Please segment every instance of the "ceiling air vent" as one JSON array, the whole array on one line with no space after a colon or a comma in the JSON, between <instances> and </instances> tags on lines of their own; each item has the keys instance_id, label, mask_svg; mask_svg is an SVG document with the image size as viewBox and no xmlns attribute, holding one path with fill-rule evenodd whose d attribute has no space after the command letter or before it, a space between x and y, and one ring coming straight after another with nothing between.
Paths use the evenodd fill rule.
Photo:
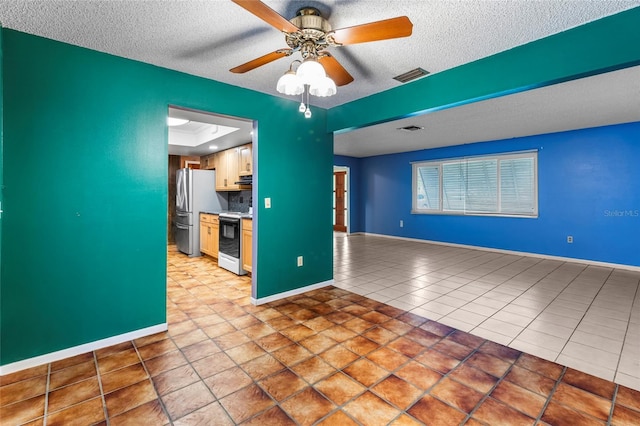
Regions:
<instances>
[{"instance_id":1,"label":"ceiling air vent","mask_svg":"<svg viewBox=\"0 0 640 426\"><path fill-rule=\"evenodd\" d=\"M429 74L429 72L421 68L417 68L397 76L392 78L402 83L405 83L419 78L425 76Z\"/></svg>"},{"instance_id":2,"label":"ceiling air vent","mask_svg":"<svg viewBox=\"0 0 640 426\"><path fill-rule=\"evenodd\" d=\"M412 125L408 125L410 126L401 127L396 129L399 130L408 132L419 131L417 130L422 130L425 128L423 127Z\"/></svg>"}]
</instances>

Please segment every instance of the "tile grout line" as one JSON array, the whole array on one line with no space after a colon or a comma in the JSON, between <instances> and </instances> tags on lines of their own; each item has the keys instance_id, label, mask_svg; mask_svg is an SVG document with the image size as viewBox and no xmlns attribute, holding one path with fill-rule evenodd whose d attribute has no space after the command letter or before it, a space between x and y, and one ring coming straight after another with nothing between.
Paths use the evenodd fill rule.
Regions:
<instances>
[{"instance_id":1,"label":"tile grout line","mask_svg":"<svg viewBox=\"0 0 640 426\"><path fill-rule=\"evenodd\" d=\"M317 420L318 423L324 419L328 418L336 412L341 411L344 413L343 408L348 404L355 401L355 400L363 395L367 392L369 392L376 396L380 398L394 408L396 407L384 398L375 393L372 388L386 380L389 376L394 375L398 371L408 364L415 357L410 357L394 350L394 351L403 356L407 357L407 361L403 363L399 366L393 370L389 370L383 367L382 368L389 373L382 378L377 380L369 386L366 386L362 383L348 374L343 373L343 370L349 366L354 364L359 361L363 360L365 361L372 362L371 360L367 359L367 355L371 354L381 349L386 348L390 350L394 349L387 348L388 344L409 333L409 331L401 335L398 334L397 337L383 345L368 338L379 346L379 347L363 355L359 355L359 357L349 363L345 364L344 366L337 370L335 374L340 373L344 374L350 378L364 387L363 391L358 393L342 404L336 404L336 408L328 413L323 417ZM382 327L383 324L395 319L399 316L409 312L405 310L401 310L404 312L402 314L392 317L388 320L382 323L376 324L377 323L372 323L372 326L361 332L357 333L357 337L362 337L368 339L362 334L368 331L372 330L377 327ZM392 420L396 420L404 414L409 415L406 411L408 409L399 409L400 413ZM345 413L349 418L353 420L360 425L362 425L362 423L356 419L354 419L349 413ZM420 395L410 406L411 406L426 394L422 391ZM329 398L329 396L324 394L321 390L316 390L321 394L330 401L335 402ZM420 354L424 352L431 347L423 347L426 348L419 353ZM417 326L413 326L412 330L420 327ZM385 328L385 330L396 333L392 331ZM406 382L408 381L402 378L400 378ZM361 318L359 315L355 318ZM380 312L373 309L372 311ZM343 342L338 342L338 345L342 343ZM359 305L359 303L355 302L354 303ZM383 304L385 302L378 302Z\"/></svg>"},{"instance_id":2,"label":"tile grout line","mask_svg":"<svg viewBox=\"0 0 640 426\"><path fill-rule=\"evenodd\" d=\"M504 310L505 307L511 305L513 301L544 279L564 265L564 263L560 263L560 264L532 283L524 290L505 305L491 315L487 317L480 323L476 325L470 324L474 326L469 332L471 335L473 330L479 327L500 312ZM501 285L519 275L539 265L543 261L541 260L518 272L518 273L502 283L495 285L491 288L480 294L472 300L468 301L463 305L454 309L454 311L440 317L437 321L441 320L451 313L460 310L465 306L479 299L492 291L498 289ZM479 279L487 276L494 272L518 262L527 257L521 257L505 264L496 269L481 276L453 290L444 294L433 300L434 302L442 296L447 295L453 291L459 289L468 285ZM527 325L516 336L511 339L510 344L537 318L538 314L535 318L531 319ZM467 269L467 271L477 267L477 265ZM490 263L490 261L483 264ZM565 288L570 284L568 283ZM548 306L552 301L547 304Z\"/></svg>"},{"instance_id":3,"label":"tile grout line","mask_svg":"<svg viewBox=\"0 0 640 426\"><path fill-rule=\"evenodd\" d=\"M640 293L640 280L636 285L636 291L634 295L630 311L627 320L627 326L625 330L625 333L619 355L613 380L615 380L619 370L623 355L625 347L627 343L627 337L629 334L629 329L632 323L631 319L633 314L633 309L634 303L633 301L637 300Z\"/></svg>"},{"instance_id":4,"label":"tile grout line","mask_svg":"<svg viewBox=\"0 0 640 426\"><path fill-rule=\"evenodd\" d=\"M493 391L499 386L515 365L518 359L522 356L522 351L517 359L516 359L496 382L489 391L485 392L484 396L478 401L475 406L467 415L464 422L466 422L473 418L473 415L480 407L490 396ZM508 406L521 413L523 413L514 407ZM474 354L473 353L469 355L469 357L465 358L465 361ZM483 344L488 341L487 339ZM478 352L476 350L474 353Z\"/></svg>"},{"instance_id":5,"label":"tile grout line","mask_svg":"<svg viewBox=\"0 0 640 426\"><path fill-rule=\"evenodd\" d=\"M97 355L96 351L92 351L93 355L94 365L96 370L96 374L99 386L101 399L102 400L103 410L105 418L105 421L108 426L110 425L110 420L108 411L106 403L106 400L103 387L102 380L98 363Z\"/></svg>"},{"instance_id":6,"label":"tile grout line","mask_svg":"<svg viewBox=\"0 0 640 426\"><path fill-rule=\"evenodd\" d=\"M496 386L500 383L513 367L514 364L515 366L515 362L510 364L512 365L505 372L502 377L502 379L499 379L497 383L494 386L489 392L490 393L485 394L483 399L479 402L474 411L478 409L477 408L482 402L483 401L487 399L489 395ZM482 345L489 340L482 338L483 342L472 351L465 359L466 360L467 359L475 353L477 353ZM337 408L331 411L322 418L321 417L318 421L322 421L322 419L323 419L330 416L334 413L338 411L342 406L337 406ZM549 403L551 395L552 395L558 385L557 381L552 391L552 393L549 397L545 403L545 408L546 410L546 405ZM264 411L264 410L254 414L248 419L246 420L249 420L256 417L261 415ZM303 324L304 326L304 321L299 321L294 318L289 316L290 315L284 314L288 317L292 319L298 324ZM182 287L183 289L188 291L192 296L197 298L197 294L192 292L188 289L186 287ZM398 367L387 375L393 374L404 365L408 363L404 363ZM440 338L439 342L440 341L445 338L451 335L453 331L448 334L444 336L439 336ZM434 346L432 345L428 346L425 346L423 350L423 351L419 352L422 353L432 347ZM362 355L357 358L354 362L361 359L367 359L365 355ZM406 335L406 333L402 333L404 334L397 334L399 335L395 338L390 341L392 341L398 338ZM356 396L352 398L348 401L345 404L349 403L360 395L363 393L361 393ZM404 413L406 413L406 410L404 410L400 409L400 413L396 418L400 416ZM316 352L311 351L312 353L312 357L318 357L321 355L314 353ZM186 319L190 321L194 321L195 323L194 319L187 315ZM381 326L384 324L376 324L374 323L370 329L375 327L377 326ZM234 359L233 361L235 366L242 368ZM381 345L379 344L381 348L383 348L387 346L389 342L386 343ZM255 380L251 376L252 382L252 383L257 385L257 380ZM369 386L364 392L369 391L371 387L372 387L376 385L375 382L370 388ZM300 341L295 341L294 344L303 347L299 342ZM184 348L177 348L184 356L184 353L182 352ZM244 312L248 315L251 315L256 316L251 312ZM242 333L246 333L241 329L235 329ZM170 336L166 336L169 338L173 341L173 336L168 335ZM276 401L275 400L276 406L281 406L279 405L281 404ZM411 362L409 361L415 357L409 357L409 360L406 362ZM187 359L187 363L191 366L191 362ZM443 377L447 376L452 372L450 371L445 375ZM406 313L410 312L403 309L400 309ZM198 375L198 378L199 376L201 382L205 381ZM265 350L266 354L270 354L272 353ZM214 398L217 402L219 400L217 399L214 394ZM432 389L437 383L438 382L429 388ZM238 305L244 309L245 306L243 304L242 306ZM347 416L351 418L349 414L346 413L348 412L343 412L348 415ZM233 303L236 303L230 299L227 299ZM229 321L225 320L225 322L231 324ZM337 371L341 371L343 369L336 369ZM563 375L565 370L566 372L566 366L563 371ZM209 286L203 283L201 284L209 287ZM357 333L357 335L361 335L363 333ZM420 395L425 396L425 392ZM294 420L294 423L298 424L298 422ZM198 324L198 329L202 329L201 328ZM392 406L396 407L388 401L386 402L389 402ZM557 380L561 380L562 374L559 379ZM234 329L237 327L232 325ZM451 327L449 328L455 329L455 327ZM376 382L378 384L381 380L380 380ZM468 418L470 417L470 413L467 417ZM144 361L142 361L143 365L144 367ZM308 385L312 388L314 386ZM434 321L435 324L438 321ZM414 328L419 328L415 326L414 326ZM276 330L277 333L280 330ZM319 332L315 333L319 335ZM209 340L214 340L210 338L209 338ZM336 343L339 344L343 342L341 342ZM340 324L334 324L337 325L342 325ZM465 360L461 361L459 362L465 362L463 361ZM307 383L305 379L305 383L309 384ZM323 393L318 390L318 392ZM513 407L509 405L510 407L515 408ZM384 302L380 303L384 304ZM395 351L399 353L401 352ZM145 369L146 371L146 367L145 365ZM270 376L266 376L264 377L268 377ZM375 349L377 350L380 348ZM293 395L289 396L292 397ZM342 296L339 297L342 298ZM224 349L223 352L225 352ZM375 352L375 350L374 351L371 352ZM456 410L458 410L457 407ZM196 279L198 278L193 278ZM353 302L356 303L358 302ZM394 318L396 317L391 317ZM148 375L148 370L147 373ZM328 377L330 376L325 376ZM319 380L320 381L323 379ZM449 406L452 407L454 406Z\"/></svg>"},{"instance_id":7,"label":"tile grout line","mask_svg":"<svg viewBox=\"0 0 640 426\"><path fill-rule=\"evenodd\" d=\"M559 291L555 297L548 302L544 309L537 314L536 317L531 320L526 327L522 330L508 343L508 347L513 344L524 331L526 331L531 324L540 317L545 310L562 295L563 292L586 270L588 266L581 270L580 274L577 275L572 279ZM556 363L558 358L562 353L562 351L566 346L575 332L577 328L581 321L581 319L572 329L571 333L564 343L562 348L555 357L552 361ZM558 337L542 331L537 331L543 334L548 335L552 337ZM545 278L553 272L553 271L543 277L535 283L539 282L544 278ZM559 267L554 269L554 271L563 265L567 264L567 262L563 262ZM587 311L584 312L583 317L585 316ZM557 315L565 317L564 315ZM604 281L602 286L604 285Z\"/></svg>"},{"instance_id":8,"label":"tile grout line","mask_svg":"<svg viewBox=\"0 0 640 426\"><path fill-rule=\"evenodd\" d=\"M551 270L534 282L529 285L525 290L521 291L520 295L516 296L509 302L479 324L474 326L468 333L478 337L482 337L473 333L473 330L480 327L488 320L493 318L497 314L503 311L506 306L512 305L513 301L529 290L567 263L563 262ZM515 337L505 336L511 339L506 346L511 347L510 345L539 317L542 312L541 311L532 319L522 329ZM496 285L475 298L469 301L460 307L455 309L452 313L463 308L463 307L493 291L509 280L508 280L500 284ZM539 265L543 261L541 260L522 270L517 274L510 278L511 279ZM546 305L545 309L552 303L553 303L562 292L565 289L577 278L575 277L566 284L557 296ZM478 279L490 275L491 273L501 269L506 266L512 265L522 259L521 258L502 266L503 267L497 269L482 276L478 277ZM437 321L441 320L449 314L448 314L443 316ZM497 319L493 320L502 321ZM476 280L470 282L477 281ZM464 286L469 284L465 284Z\"/></svg>"},{"instance_id":9,"label":"tile grout line","mask_svg":"<svg viewBox=\"0 0 640 426\"><path fill-rule=\"evenodd\" d=\"M554 360L555 363L558 360L576 332L578 328L586 316L589 310L609 278L610 278L614 270L612 268L607 276L603 281L595 295L593 296L591 301L578 322L573 329L562 348ZM622 351L618 355L618 361L619 363ZM614 371L614 376L612 381L615 380L615 376L616 372ZM584 270L585 270L589 267L587 266ZM617 372L617 363L616 365L616 370ZM590 345L584 345L590 347ZM571 281L572 283L575 279ZM599 349L598 347L594 349ZM579 361L584 361L583 359Z\"/></svg>"},{"instance_id":10,"label":"tile grout line","mask_svg":"<svg viewBox=\"0 0 640 426\"><path fill-rule=\"evenodd\" d=\"M175 342L174 338L167 329L167 338L170 339L180 353L185 359L190 368L194 371L199 380L207 389L214 399L215 402L219 404L222 409L232 421L234 421L230 414L227 411L225 407L221 404L219 400L209 387L193 365L191 360L183 353L183 348L178 346ZM173 425L175 420L180 420L178 419L173 419L173 417L168 411L158 391L154 382L151 378L151 375L149 375L149 379L150 379L158 397L161 402L163 408L171 424ZM201 300L189 290L191 288L185 288L183 285L176 281L176 285L178 285L187 292L194 297L199 300ZM208 289L208 285L206 285L189 273L189 278L197 280L200 284L205 285ZM222 352L226 354L226 351L221 348L207 335L207 338L213 342ZM170 393L183 389L193 384L190 384L174 390ZM185 313L189 321L193 321L197 326L197 324L189 315ZM181 418L182 418L194 412L184 414ZM229 322L221 316L224 320L224 322ZM198 329L201 329L199 325L198 324ZM224 300L228 300L226 296ZM199 407L196 411L203 407ZM144 359L142 362L144 363ZM146 365L145 368L146 371Z\"/></svg>"},{"instance_id":11,"label":"tile grout line","mask_svg":"<svg viewBox=\"0 0 640 426\"><path fill-rule=\"evenodd\" d=\"M161 397L156 388L151 375L148 370L135 342L136 341L131 341L133 347L136 352L144 370L148 377L148 379L151 383L157 396L157 399L162 409L164 414L166 415L169 420L170 424L173 425L173 421L169 415L165 405L161 398Z\"/></svg>"},{"instance_id":12,"label":"tile grout line","mask_svg":"<svg viewBox=\"0 0 640 426\"><path fill-rule=\"evenodd\" d=\"M554 385L542 408L540 413L536 419L536 423L541 421L542 416L543 416L547 409L557 389L562 381L563 378L568 368L567 366L563 366L563 369L561 373L554 384Z\"/></svg>"},{"instance_id":13,"label":"tile grout line","mask_svg":"<svg viewBox=\"0 0 640 426\"><path fill-rule=\"evenodd\" d=\"M607 426L611 425L613 420L613 416L615 408L617 396L619 389L619 385L615 383L614 392L611 399L611 406L607 422Z\"/></svg>"},{"instance_id":14,"label":"tile grout line","mask_svg":"<svg viewBox=\"0 0 640 426\"><path fill-rule=\"evenodd\" d=\"M528 323L518 334L510 340L507 346L510 347L518 338L524 331L528 329L533 322L540 317L540 316L562 293L579 275L579 274L568 282L564 286L553 299L549 301L543 309L532 319ZM530 286L527 289L524 293L532 288L543 280L566 264L568 262L562 262L555 268L542 277ZM498 312L502 311L504 308L503 306ZM582 273L586 268L586 267L581 270ZM512 303L514 301L510 302L505 307ZM536 263L536 265L540 263Z\"/></svg>"},{"instance_id":15,"label":"tile grout line","mask_svg":"<svg viewBox=\"0 0 640 426\"><path fill-rule=\"evenodd\" d=\"M193 365L192 361L183 353L183 348L178 346L175 342L173 337L168 331L167 333L168 337L174 344L179 352L183 355L189 366L192 369L199 379L205 386L214 399L216 404L217 402L222 409L227 415L232 422L236 422L233 418L224 406L224 405L220 403L220 399L214 394L210 387L206 385L205 380L198 372ZM212 312L220 316L224 320L223 322L228 324L236 330L246 335L241 329L238 329L226 319L219 314L219 313L212 309ZM192 293L189 288L186 288L179 283L175 283L177 284L197 299L200 300L198 296ZM214 340L205 333L207 335L207 339L211 341L226 355L226 350L220 347L216 344ZM191 274L189 278L197 280L201 284L209 288L207 284L203 283L198 279ZM236 367L244 371L240 365L233 359L229 357ZM201 327L194 321L192 317L187 314L188 320L194 322L198 327L201 331ZM266 411L272 408L270 407L262 411L254 414L251 418L261 414ZM262 391L262 388L258 384L253 378L254 377L249 376L255 386L258 386ZM231 393L224 396L226 397L245 388L251 385L248 385ZM252 314L248 312L241 307L246 314L252 316L262 322ZM228 370L235 367L229 367L229 368L214 374L210 377ZM167 416L170 420L173 425L173 420L167 411ZM225 301L232 303L234 302L225 296ZM270 395L268 396L279 406L278 402ZM175 391L179 390L191 385L190 384L178 389L174 390ZM155 383L152 382L157 394L157 390L155 387ZM182 418L192 413L188 413L181 417ZM158 393L158 398L161 399L160 395ZM203 407L200 407L194 411L196 411ZM265 377L269 377L273 375L271 375ZM204 304L205 306L208 304Z\"/></svg>"},{"instance_id":16,"label":"tile grout line","mask_svg":"<svg viewBox=\"0 0 640 426\"><path fill-rule=\"evenodd\" d=\"M52 363L49 363L47 369L47 377L45 391L44 411L43 414L43 426L47 426L48 406L49 395L50 387L51 364Z\"/></svg>"},{"instance_id":17,"label":"tile grout line","mask_svg":"<svg viewBox=\"0 0 640 426\"><path fill-rule=\"evenodd\" d=\"M358 357L358 358L342 367L338 372L343 372L343 369L361 360L372 362L366 356L383 348L391 350L403 356L407 357L407 361L403 363L393 370L388 370L383 367L381 368L390 373L381 379L377 380L369 386L365 386L365 390L357 394L343 404L337 406L335 409L324 417L329 417L333 412L342 411L343 407L352 402L367 392L369 392L376 396L377 396L394 408L397 407L377 394L372 388L383 382L387 378L403 368L412 361L417 362L421 365L424 365L414 360L414 358L430 349L435 345L454 332L455 330L445 336L437 336L441 338L435 343L429 346L424 346L410 338L406 338L417 344L423 346L423 350L413 357L409 356L390 348L387 348L388 344L398 339L398 338L406 336L411 331L420 328L420 326L413 326L412 330L400 335L399 333L397 337L383 345L374 341L379 347L372 351ZM429 393L431 389L445 377L445 374L442 377L426 390L421 389L416 386L421 392L417 398L405 409L398 408L399 414L392 420L396 420L404 414L413 418L415 418L406 411L416 403L416 402ZM395 308L402 311L402 314L392 317L383 323L376 324L372 322L372 326L357 335L361 337L366 338L363 334L364 332L369 331L377 327L383 327L383 324L392 320L396 320L400 316L410 312L399 308ZM398 377L402 380L412 385L414 385L402 377ZM426 321L420 325L433 321L423 317ZM331 399L321 391L318 391L328 399ZM358 424L363 425L360 421L354 419ZM354 380L364 386L365 385L356 379ZM348 374L345 374L352 379L355 379ZM352 418L349 413L345 413L351 418ZM392 333L393 331L384 328ZM378 302L384 304L384 302ZM411 324L405 323L405 324L409 325ZM429 368L426 365L425 368Z\"/></svg>"}]
</instances>

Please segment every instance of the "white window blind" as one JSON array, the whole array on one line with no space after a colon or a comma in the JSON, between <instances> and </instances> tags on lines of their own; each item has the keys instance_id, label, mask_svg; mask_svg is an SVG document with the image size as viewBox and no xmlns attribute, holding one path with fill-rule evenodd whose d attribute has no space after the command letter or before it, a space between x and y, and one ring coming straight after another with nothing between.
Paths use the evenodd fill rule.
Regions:
<instances>
[{"instance_id":1,"label":"white window blind","mask_svg":"<svg viewBox=\"0 0 640 426\"><path fill-rule=\"evenodd\" d=\"M537 216L537 152L510 154L413 163L413 213L470 214L506 215L523 216Z\"/></svg>"},{"instance_id":2,"label":"white window blind","mask_svg":"<svg viewBox=\"0 0 640 426\"><path fill-rule=\"evenodd\" d=\"M418 195L416 200L418 208L428 210L440 210L440 194L438 189L439 185L439 170L437 166L426 166L419 169L419 175L416 182Z\"/></svg>"}]
</instances>

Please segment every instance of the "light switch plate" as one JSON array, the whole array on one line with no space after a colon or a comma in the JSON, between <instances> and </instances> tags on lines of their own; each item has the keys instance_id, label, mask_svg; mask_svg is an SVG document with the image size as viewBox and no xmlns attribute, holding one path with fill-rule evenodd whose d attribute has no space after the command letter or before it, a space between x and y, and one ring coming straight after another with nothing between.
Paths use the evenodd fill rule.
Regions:
<instances>
[{"instance_id":1,"label":"light switch plate","mask_svg":"<svg viewBox=\"0 0 640 426\"><path fill-rule=\"evenodd\" d=\"M271 199L272 198L268 197L266 198L265 199L265 208L267 209L271 208Z\"/></svg>"}]
</instances>

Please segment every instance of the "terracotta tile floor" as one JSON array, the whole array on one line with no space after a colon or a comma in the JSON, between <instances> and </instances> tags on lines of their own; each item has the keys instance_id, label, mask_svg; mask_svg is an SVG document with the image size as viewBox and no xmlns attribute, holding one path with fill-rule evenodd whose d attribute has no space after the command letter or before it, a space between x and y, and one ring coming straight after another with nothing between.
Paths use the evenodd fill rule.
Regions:
<instances>
[{"instance_id":1,"label":"terracotta tile floor","mask_svg":"<svg viewBox=\"0 0 640 426\"><path fill-rule=\"evenodd\" d=\"M258 307L249 303L250 282L221 270L210 260L203 258L190 259L169 249L168 276L168 331L6 376L0 378L0 423L39 425L197 425L362 425L543 424L555 425L640 424L640 392L492 342L392 306L332 286Z\"/></svg>"}]
</instances>

